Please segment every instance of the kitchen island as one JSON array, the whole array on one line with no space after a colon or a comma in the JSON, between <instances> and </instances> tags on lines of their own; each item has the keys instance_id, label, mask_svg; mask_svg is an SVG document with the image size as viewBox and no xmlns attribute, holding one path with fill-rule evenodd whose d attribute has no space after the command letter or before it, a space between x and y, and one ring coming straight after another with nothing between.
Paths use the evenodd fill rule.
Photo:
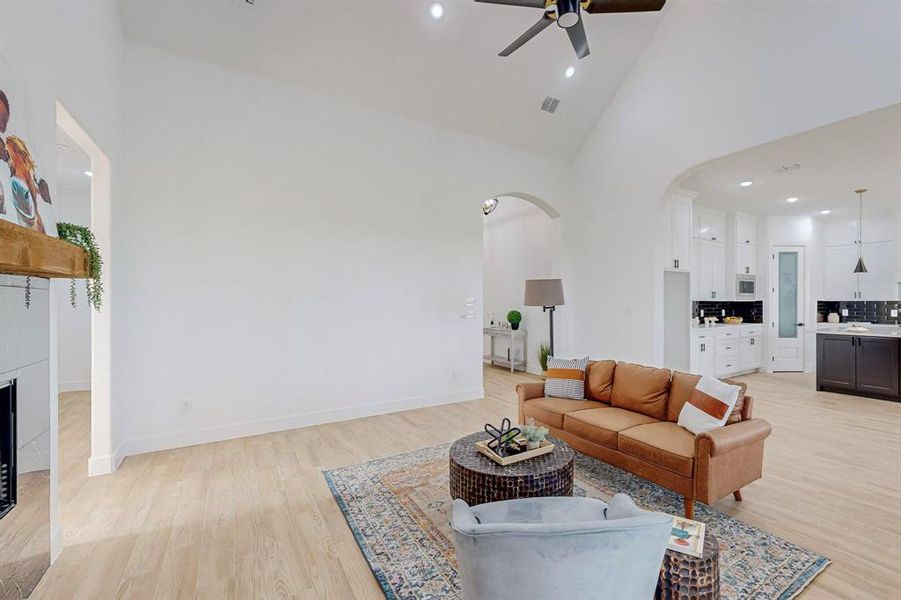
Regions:
<instances>
[{"instance_id":1,"label":"kitchen island","mask_svg":"<svg viewBox=\"0 0 901 600\"><path fill-rule=\"evenodd\" d=\"M864 330L852 327L846 323L833 325L820 324L817 331L817 389L897 401L901 400L901 327L885 325L863 325Z\"/></svg>"}]
</instances>

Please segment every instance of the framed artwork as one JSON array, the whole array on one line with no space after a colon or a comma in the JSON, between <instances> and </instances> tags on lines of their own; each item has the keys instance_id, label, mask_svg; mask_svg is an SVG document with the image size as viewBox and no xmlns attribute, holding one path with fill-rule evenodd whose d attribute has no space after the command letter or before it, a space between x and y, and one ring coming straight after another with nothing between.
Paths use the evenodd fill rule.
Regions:
<instances>
[{"instance_id":1,"label":"framed artwork","mask_svg":"<svg viewBox=\"0 0 901 600\"><path fill-rule=\"evenodd\" d=\"M38 157L35 152L32 121L25 87L5 57L0 56L0 218L51 236L56 236L56 225L48 181L42 175L40 167L50 168L45 157Z\"/></svg>"}]
</instances>

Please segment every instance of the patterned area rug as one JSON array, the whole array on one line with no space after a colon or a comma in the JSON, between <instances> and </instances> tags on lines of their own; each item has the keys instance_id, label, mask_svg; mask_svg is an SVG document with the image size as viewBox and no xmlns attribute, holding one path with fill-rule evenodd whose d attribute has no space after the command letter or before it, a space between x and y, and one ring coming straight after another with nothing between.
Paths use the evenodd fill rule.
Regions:
<instances>
[{"instance_id":1,"label":"patterned area rug","mask_svg":"<svg viewBox=\"0 0 901 600\"><path fill-rule=\"evenodd\" d=\"M374 575L388 599L420 599L459 598L462 589L457 569L449 521L448 464L448 445L441 445L323 472L325 477ZM694 519L704 521L720 541L720 572L722 597L729 600L752 599L774 599L787 600L796 596L829 564L830 560L697 502ZM671 514L682 514L682 497L644 479L576 452L575 479L576 494L608 500L614 493L623 492L644 508Z\"/></svg>"}]
</instances>

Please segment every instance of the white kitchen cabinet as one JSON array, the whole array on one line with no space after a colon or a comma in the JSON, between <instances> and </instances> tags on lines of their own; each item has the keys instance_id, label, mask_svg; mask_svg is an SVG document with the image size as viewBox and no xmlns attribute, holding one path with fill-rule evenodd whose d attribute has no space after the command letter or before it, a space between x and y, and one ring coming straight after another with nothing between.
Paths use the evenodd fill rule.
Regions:
<instances>
[{"instance_id":1,"label":"white kitchen cabinet","mask_svg":"<svg viewBox=\"0 0 901 600\"><path fill-rule=\"evenodd\" d=\"M824 225L824 235L823 240L824 246L842 246L855 244L858 234L857 223L856 219L847 219L827 221Z\"/></svg>"},{"instance_id":2,"label":"white kitchen cabinet","mask_svg":"<svg viewBox=\"0 0 901 600\"><path fill-rule=\"evenodd\" d=\"M692 251L691 245L692 241L692 199L681 196L673 196L671 200L671 254L667 268L679 270L690 270L692 265L691 255Z\"/></svg>"},{"instance_id":3,"label":"white kitchen cabinet","mask_svg":"<svg viewBox=\"0 0 901 600\"><path fill-rule=\"evenodd\" d=\"M757 225L756 220L742 215L736 215L735 220L735 243L739 245L750 246L757 246Z\"/></svg>"},{"instance_id":4,"label":"white kitchen cabinet","mask_svg":"<svg viewBox=\"0 0 901 600\"><path fill-rule=\"evenodd\" d=\"M717 241L723 242L725 238L725 214L702 207L694 207L694 236L702 240Z\"/></svg>"},{"instance_id":5,"label":"white kitchen cabinet","mask_svg":"<svg viewBox=\"0 0 901 600\"><path fill-rule=\"evenodd\" d=\"M863 239L864 243L871 242L877 242L892 241L896 240L896 217L890 209L885 208L865 212L863 222Z\"/></svg>"},{"instance_id":6,"label":"white kitchen cabinet","mask_svg":"<svg viewBox=\"0 0 901 600\"><path fill-rule=\"evenodd\" d=\"M761 368L762 364L762 352L761 337L759 334L740 338L739 343L740 348L739 359L739 363L741 371L749 371Z\"/></svg>"},{"instance_id":7,"label":"white kitchen cabinet","mask_svg":"<svg viewBox=\"0 0 901 600\"><path fill-rule=\"evenodd\" d=\"M756 266L756 246L750 246L742 244L736 244L736 274L756 274L757 271Z\"/></svg>"},{"instance_id":8,"label":"white kitchen cabinet","mask_svg":"<svg viewBox=\"0 0 901 600\"><path fill-rule=\"evenodd\" d=\"M864 242L863 247L863 256L868 272L864 274L857 275L859 292L858 297L864 300L892 300L897 298L897 285L894 281L895 263L895 242L888 242Z\"/></svg>"},{"instance_id":9,"label":"white kitchen cabinet","mask_svg":"<svg viewBox=\"0 0 901 600\"><path fill-rule=\"evenodd\" d=\"M707 300L726 299L725 292L725 244L721 242L704 240L699 240L698 263L696 268L698 275L698 293L696 300Z\"/></svg>"},{"instance_id":10,"label":"white kitchen cabinet","mask_svg":"<svg viewBox=\"0 0 901 600\"><path fill-rule=\"evenodd\" d=\"M700 245L701 243L699 239L691 239L691 263L693 266L690 276L691 290L691 300L700 300Z\"/></svg>"},{"instance_id":11,"label":"white kitchen cabinet","mask_svg":"<svg viewBox=\"0 0 901 600\"><path fill-rule=\"evenodd\" d=\"M849 300L891 300L897 298L897 285L894 281L894 274L897 268L895 242L867 242L863 244L863 255L868 273L857 275L852 272L858 260L858 249L856 245L851 245L824 247L824 299L844 301Z\"/></svg>"},{"instance_id":12,"label":"white kitchen cabinet","mask_svg":"<svg viewBox=\"0 0 901 600\"><path fill-rule=\"evenodd\" d=\"M763 366L762 339L763 326L758 323L738 326L720 326L712 328L694 328L691 337L691 373L706 375L722 378L759 370Z\"/></svg>"},{"instance_id":13,"label":"white kitchen cabinet","mask_svg":"<svg viewBox=\"0 0 901 600\"><path fill-rule=\"evenodd\" d=\"M862 238L864 243L896 241L897 235L896 215L888 208L868 211L864 212ZM856 210L852 216L827 221L824 225L824 233L823 242L825 246L836 246L854 244L858 238L858 220Z\"/></svg>"},{"instance_id":14,"label":"white kitchen cabinet","mask_svg":"<svg viewBox=\"0 0 901 600\"><path fill-rule=\"evenodd\" d=\"M675 268L691 270L691 241L692 237L691 233L692 221L692 200L680 197L673 200L673 234L673 257L675 264Z\"/></svg>"},{"instance_id":15,"label":"white kitchen cabinet","mask_svg":"<svg viewBox=\"0 0 901 600\"><path fill-rule=\"evenodd\" d=\"M715 377L716 370L715 341L713 335L708 335L692 333L691 362L690 371L695 374Z\"/></svg>"},{"instance_id":16,"label":"white kitchen cabinet","mask_svg":"<svg viewBox=\"0 0 901 600\"><path fill-rule=\"evenodd\" d=\"M858 256L857 245L842 245L840 246L827 246L823 248L824 266L824 300L832 300L839 301L856 299L858 290L858 282L857 277L853 272Z\"/></svg>"}]
</instances>

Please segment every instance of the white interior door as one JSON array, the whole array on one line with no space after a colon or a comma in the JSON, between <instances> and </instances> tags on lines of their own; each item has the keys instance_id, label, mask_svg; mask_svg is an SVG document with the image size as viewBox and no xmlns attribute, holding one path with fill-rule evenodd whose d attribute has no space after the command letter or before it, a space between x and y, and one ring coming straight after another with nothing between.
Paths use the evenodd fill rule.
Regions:
<instances>
[{"instance_id":1,"label":"white interior door","mask_svg":"<svg viewBox=\"0 0 901 600\"><path fill-rule=\"evenodd\" d=\"M787 247L777 246L773 248L771 273L772 279L775 283L771 297L773 307L771 366L773 371L782 372L800 372L804 370L805 349L805 325L803 321L805 266L803 247Z\"/></svg>"}]
</instances>

